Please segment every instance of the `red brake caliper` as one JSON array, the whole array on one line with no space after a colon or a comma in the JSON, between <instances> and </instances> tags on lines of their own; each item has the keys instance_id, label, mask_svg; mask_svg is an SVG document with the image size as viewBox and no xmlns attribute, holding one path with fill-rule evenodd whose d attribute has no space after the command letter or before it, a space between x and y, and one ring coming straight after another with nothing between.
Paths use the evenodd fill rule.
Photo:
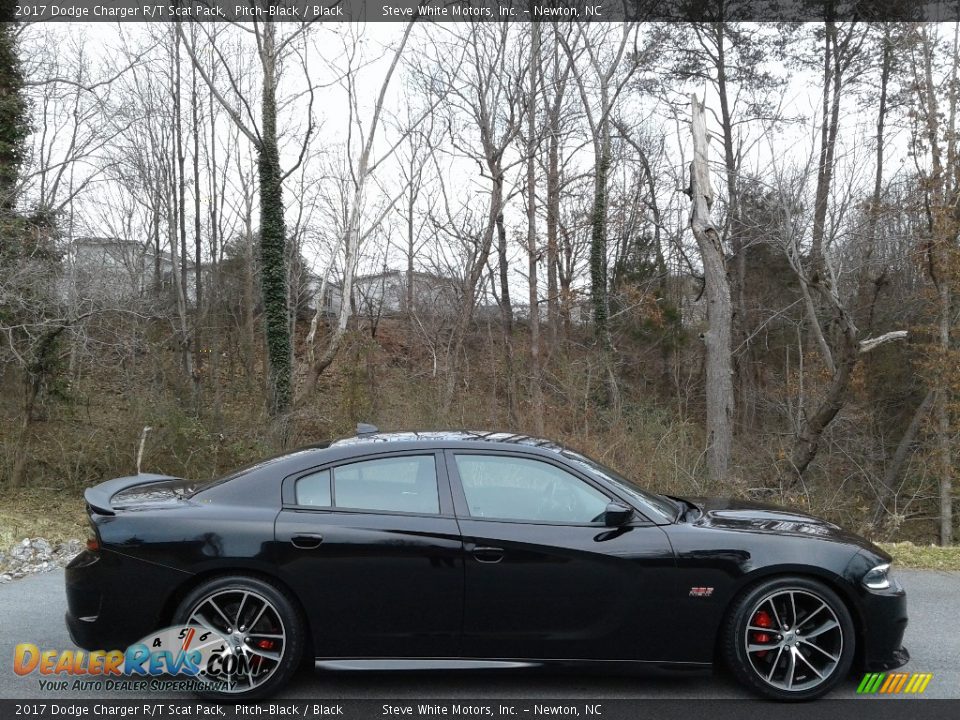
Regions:
<instances>
[{"instance_id":1,"label":"red brake caliper","mask_svg":"<svg viewBox=\"0 0 960 720\"><path fill-rule=\"evenodd\" d=\"M258 648L265 650L273 650L275 646L275 640L265 638L256 641L255 644ZM255 671L259 671L260 665L263 665L263 656L255 656L250 663Z\"/></svg>"},{"instance_id":2,"label":"red brake caliper","mask_svg":"<svg viewBox=\"0 0 960 720\"><path fill-rule=\"evenodd\" d=\"M755 613L751 625L763 628L772 628L773 622L769 614L765 610L760 610ZM771 637L770 633L754 631L754 642L762 644L767 643L771 641ZM767 654L766 650L757 652L758 657L763 657Z\"/></svg>"}]
</instances>

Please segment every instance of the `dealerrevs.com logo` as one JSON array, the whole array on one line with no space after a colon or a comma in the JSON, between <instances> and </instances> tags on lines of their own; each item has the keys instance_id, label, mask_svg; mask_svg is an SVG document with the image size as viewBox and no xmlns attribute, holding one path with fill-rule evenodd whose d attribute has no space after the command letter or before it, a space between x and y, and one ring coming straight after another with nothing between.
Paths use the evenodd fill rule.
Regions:
<instances>
[{"instance_id":1,"label":"dealerrevs.com logo","mask_svg":"<svg viewBox=\"0 0 960 720\"><path fill-rule=\"evenodd\" d=\"M921 694L925 691L933 676L933 673L895 673L869 673L864 676L857 689L857 694L880 694L884 695L897 694Z\"/></svg>"},{"instance_id":2,"label":"dealerrevs.com logo","mask_svg":"<svg viewBox=\"0 0 960 720\"><path fill-rule=\"evenodd\" d=\"M166 628L123 649L93 651L42 649L31 643L19 643L14 650L14 671L18 676L39 675L40 690L227 690L237 674L250 678L267 671L258 657L238 652L216 631L199 626L188 625Z\"/></svg>"}]
</instances>

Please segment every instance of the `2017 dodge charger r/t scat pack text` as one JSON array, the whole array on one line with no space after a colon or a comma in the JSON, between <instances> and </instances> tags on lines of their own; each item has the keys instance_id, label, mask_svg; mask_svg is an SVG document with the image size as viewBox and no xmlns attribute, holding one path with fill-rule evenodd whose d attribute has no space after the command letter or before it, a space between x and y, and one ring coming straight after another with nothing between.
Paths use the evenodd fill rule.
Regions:
<instances>
[{"instance_id":1,"label":"2017 dodge charger r/t scat pack text","mask_svg":"<svg viewBox=\"0 0 960 720\"><path fill-rule=\"evenodd\" d=\"M239 699L269 696L286 683L304 657L333 668L466 668L564 665L671 670L708 669L716 659L726 663L741 682L760 694L777 699L811 699L827 693L854 668L887 669L902 665L909 657L901 644L907 621L905 593L889 571L890 557L866 540L824 520L781 508L726 499L687 499L647 493L601 464L553 442L507 433L457 432L382 433L364 426L358 436L272 458L211 483L194 486L181 479L150 474L112 480L85 492L94 534L87 549L67 568L68 625L75 643L86 649L121 648L164 627L193 626L223 639L227 679L208 694Z\"/></svg>"}]
</instances>

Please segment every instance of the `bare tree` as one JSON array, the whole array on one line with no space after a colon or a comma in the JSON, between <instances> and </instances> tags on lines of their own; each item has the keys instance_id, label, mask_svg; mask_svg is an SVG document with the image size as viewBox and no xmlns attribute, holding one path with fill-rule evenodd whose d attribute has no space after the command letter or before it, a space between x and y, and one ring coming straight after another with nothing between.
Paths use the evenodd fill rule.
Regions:
<instances>
[{"instance_id":1,"label":"bare tree","mask_svg":"<svg viewBox=\"0 0 960 720\"><path fill-rule=\"evenodd\" d=\"M950 410L953 387L950 368L956 364L952 351L953 299L953 285L956 281L957 233L960 226L960 168L957 161L956 135L958 83L960 68L960 29L955 27L949 64L947 94L949 110L944 128L944 115L938 99L942 91L935 80L937 45L936 31L930 24L915 27L911 63L918 109L918 127L915 132L929 149L929 170L920 170L924 188L927 225L922 244L927 270L936 292L937 319L936 328L938 359L935 381L934 415L936 419L936 439L939 458L938 479L940 502L940 543L949 546L953 540L953 436Z\"/></svg>"},{"instance_id":2,"label":"bare tree","mask_svg":"<svg viewBox=\"0 0 960 720\"><path fill-rule=\"evenodd\" d=\"M690 173L691 227L699 248L704 270L704 291L706 295L708 328L703 337L706 353L707 464L711 479L720 482L724 480L728 471L732 448L734 409L731 352L732 307L724 254L719 232L710 215L713 199L713 193L709 178L707 133L702 104L695 95L691 95L694 154Z\"/></svg>"},{"instance_id":3,"label":"bare tree","mask_svg":"<svg viewBox=\"0 0 960 720\"><path fill-rule=\"evenodd\" d=\"M537 239L536 214L536 156L538 151L537 114L538 83L541 61L541 28L539 22L532 22L531 27L531 38L529 72L529 93L527 101L527 127L526 149L527 175L526 182L529 309L531 390L534 428L538 435L544 434L544 402L541 373L540 313L539 306L538 273L539 251Z\"/></svg>"},{"instance_id":4,"label":"bare tree","mask_svg":"<svg viewBox=\"0 0 960 720\"><path fill-rule=\"evenodd\" d=\"M242 92L240 82L225 63L221 66L233 97L229 97L213 79L200 59L193 41L187 38L179 21L176 30L195 67L216 99L257 151L260 208L259 254L263 305L271 382L270 407L274 413L284 413L292 402L292 343L288 324L286 250L286 231L283 196L283 181L302 161L314 129L312 119L313 99L312 84L308 93L307 116L311 121L302 137L302 149L296 164L285 172L281 169L277 120L278 97L277 92L284 60L302 48L303 39L311 25L301 23L284 35L278 37L278 24L253 22L252 27L237 25L253 36L261 69L260 108L259 125L254 117L250 102ZM213 32L203 24L204 38L213 52L222 57L222 51Z\"/></svg>"},{"instance_id":5,"label":"bare tree","mask_svg":"<svg viewBox=\"0 0 960 720\"><path fill-rule=\"evenodd\" d=\"M364 125L357 108L356 74L348 70L343 79L348 98L350 127L359 133L360 150L354 165L351 148L348 144L351 198L347 207L342 243L344 255L341 289L342 299L338 320L324 351L311 363L303 397L310 397L315 389L318 378L331 364L339 351L350 318L353 295L353 283L363 241L377 228L399 200L400 194L388 200L364 230L361 226L364 206L364 191L379 166L394 153L400 142L393 143L378 159L373 156L374 141L380 128L386 95L416 21L416 17L407 24L400 41L393 51L390 64L381 84L368 124ZM317 321L315 316L307 342L311 353ZM323 297L317 300L317 313L321 312ZM351 51L356 52L356 42Z\"/></svg>"}]
</instances>

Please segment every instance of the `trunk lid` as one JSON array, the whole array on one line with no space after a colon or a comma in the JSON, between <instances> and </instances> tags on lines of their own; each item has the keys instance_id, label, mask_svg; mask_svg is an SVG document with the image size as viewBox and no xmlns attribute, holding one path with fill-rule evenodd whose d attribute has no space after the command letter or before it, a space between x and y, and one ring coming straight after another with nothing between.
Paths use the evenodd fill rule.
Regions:
<instances>
[{"instance_id":1,"label":"trunk lid","mask_svg":"<svg viewBox=\"0 0 960 720\"><path fill-rule=\"evenodd\" d=\"M197 488L197 483L173 476L144 473L136 475L116 478L87 489L84 494L85 501L91 510L102 515L115 515L118 510L142 509L175 504L180 502Z\"/></svg>"}]
</instances>

